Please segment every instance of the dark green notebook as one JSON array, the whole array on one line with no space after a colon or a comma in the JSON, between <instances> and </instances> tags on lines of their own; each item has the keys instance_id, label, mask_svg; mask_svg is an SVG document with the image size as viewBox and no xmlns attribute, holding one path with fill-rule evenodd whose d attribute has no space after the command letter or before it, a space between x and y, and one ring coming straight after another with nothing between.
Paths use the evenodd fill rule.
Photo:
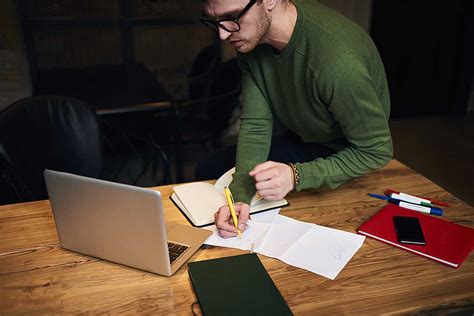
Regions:
<instances>
[{"instance_id":1,"label":"dark green notebook","mask_svg":"<svg viewBox=\"0 0 474 316\"><path fill-rule=\"evenodd\" d=\"M255 253L202 261L188 263L188 271L202 311L204 315L292 315L291 311L261 262Z\"/></svg>"}]
</instances>

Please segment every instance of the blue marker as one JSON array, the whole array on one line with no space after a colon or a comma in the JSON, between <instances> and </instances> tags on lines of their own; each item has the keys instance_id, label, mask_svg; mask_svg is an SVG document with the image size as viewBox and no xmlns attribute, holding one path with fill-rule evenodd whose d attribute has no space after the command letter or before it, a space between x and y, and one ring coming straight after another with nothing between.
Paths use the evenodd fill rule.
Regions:
<instances>
[{"instance_id":1,"label":"blue marker","mask_svg":"<svg viewBox=\"0 0 474 316\"><path fill-rule=\"evenodd\" d=\"M372 197L388 201L389 203L397 205L404 208L412 210L430 214L434 215L441 216L443 215L443 211L441 208L424 206L411 203L391 198L384 195L372 194L367 194Z\"/></svg>"}]
</instances>

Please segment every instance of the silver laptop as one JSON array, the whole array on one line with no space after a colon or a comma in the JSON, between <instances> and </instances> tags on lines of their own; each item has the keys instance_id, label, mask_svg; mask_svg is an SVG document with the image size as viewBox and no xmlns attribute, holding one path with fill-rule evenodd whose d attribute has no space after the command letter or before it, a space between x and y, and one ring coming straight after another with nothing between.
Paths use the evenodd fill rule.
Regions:
<instances>
[{"instance_id":1,"label":"silver laptop","mask_svg":"<svg viewBox=\"0 0 474 316\"><path fill-rule=\"evenodd\" d=\"M163 212L162 199L160 192L148 189L105 181L51 170L45 170L44 174L56 226L62 247L66 249L166 276L172 275L202 244L211 235L210 231L179 224L165 224Z\"/></svg>"}]
</instances>

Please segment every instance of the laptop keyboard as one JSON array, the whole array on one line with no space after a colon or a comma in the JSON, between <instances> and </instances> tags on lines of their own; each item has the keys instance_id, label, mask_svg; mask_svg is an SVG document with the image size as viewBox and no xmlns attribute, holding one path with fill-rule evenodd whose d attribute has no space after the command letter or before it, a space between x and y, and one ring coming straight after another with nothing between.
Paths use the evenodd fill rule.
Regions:
<instances>
[{"instance_id":1,"label":"laptop keyboard","mask_svg":"<svg viewBox=\"0 0 474 316\"><path fill-rule=\"evenodd\" d=\"M168 241L168 248L169 252L170 264L171 264L175 261L189 248L188 246Z\"/></svg>"}]
</instances>

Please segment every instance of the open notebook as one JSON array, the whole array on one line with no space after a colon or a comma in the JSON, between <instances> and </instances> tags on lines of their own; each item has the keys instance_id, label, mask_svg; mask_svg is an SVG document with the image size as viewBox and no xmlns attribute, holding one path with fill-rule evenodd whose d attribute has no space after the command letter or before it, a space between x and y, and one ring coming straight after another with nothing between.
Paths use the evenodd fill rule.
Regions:
<instances>
[{"instance_id":1,"label":"open notebook","mask_svg":"<svg viewBox=\"0 0 474 316\"><path fill-rule=\"evenodd\" d=\"M175 192L171 195L171 199L185 216L192 225L199 227L210 225L214 223L214 213L222 206L227 204L224 192L224 187L229 186L232 180L232 175L235 171L235 168L232 168L219 178L214 185L206 182L197 182L180 185L173 188ZM250 214L252 214L288 205L288 202L284 199L276 201L264 200L257 192L253 197L250 203Z\"/></svg>"}]
</instances>

